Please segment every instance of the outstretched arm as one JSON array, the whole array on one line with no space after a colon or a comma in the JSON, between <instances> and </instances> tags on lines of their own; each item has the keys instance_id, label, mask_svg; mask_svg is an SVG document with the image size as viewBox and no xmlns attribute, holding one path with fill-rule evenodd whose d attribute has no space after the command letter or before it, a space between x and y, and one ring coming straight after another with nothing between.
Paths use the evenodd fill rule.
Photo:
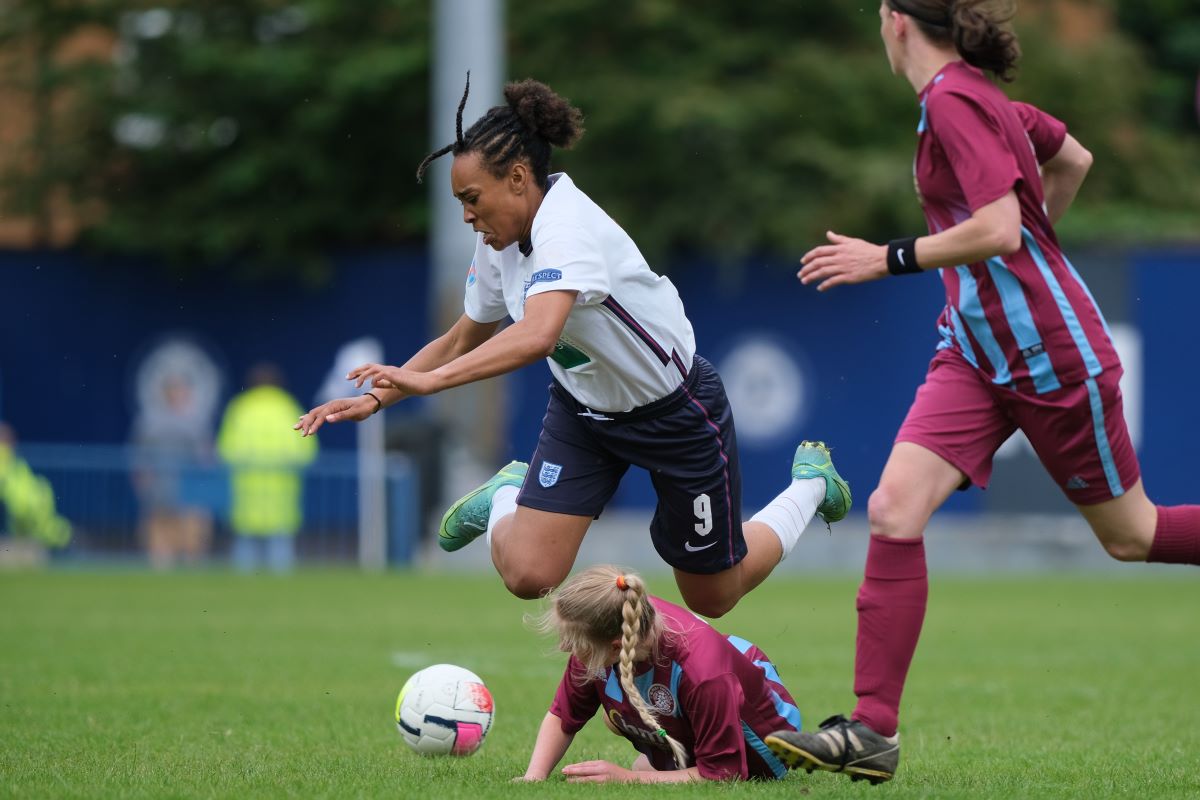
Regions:
<instances>
[{"instance_id":1,"label":"outstretched arm","mask_svg":"<svg viewBox=\"0 0 1200 800\"><path fill-rule=\"evenodd\" d=\"M686 782L700 780L704 780L696 767L679 770L631 770L606 761L590 761L569 765L563 769L563 774L567 776L567 781L571 783L588 782L627 782L650 783Z\"/></svg>"},{"instance_id":2,"label":"outstretched arm","mask_svg":"<svg viewBox=\"0 0 1200 800\"><path fill-rule=\"evenodd\" d=\"M508 373L549 356L553 351L578 294L573 291L548 291L527 298L523 319L507 328L472 350L429 371L418 370L407 365L401 368L369 363L353 370L348 376L360 387L369 381L375 386L400 391L400 396L432 394L447 389Z\"/></svg>"},{"instance_id":3,"label":"outstretched arm","mask_svg":"<svg viewBox=\"0 0 1200 800\"><path fill-rule=\"evenodd\" d=\"M540 726L528 767L522 779L528 781L540 781L546 779L568 750L574 736L563 732L560 719L552 713L547 713Z\"/></svg>"},{"instance_id":4,"label":"outstretched arm","mask_svg":"<svg viewBox=\"0 0 1200 800\"><path fill-rule=\"evenodd\" d=\"M446 333L430 342L405 363L404 369L411 369L423 372L437 368L475 349L492 337L500 323L478 323L464 313ZM407 394L397 389L378 387L371 390L373 396L359 395L331 400L302 415L294 428L304 436L313 435L325 422L360 421L370 416L378 410L402 400Z\"/></svg>"},{"instance_id":5,"label":"outstretched arm","mask_svg":"<svg viewBox=\"0 0 1200 800\"><path fill-rule=\"evenodd\" d=\"M905 253L901 258L913 259L924 270L972 263L1015 252L1021 247L1020 208L1015 193L1010 191L1002 197L981 207L961 223L936 234L919 237L914 241L913 253ZM819 292L839 285L860 283L888 276L887 246L828 232L829 244L815 247L803 256L799 279L806 285L816 282Z\"/></svg>"},{"instance_id":6,"label":"outstretched arm","mask_svg":"<svg viewBox=\"0 0 1200 800\"><path fill-rule=\"evenodd\" d=\"M1061 148L1056 155L1042 165L1042 179L1047 216L1052 224L1056 224L1070 206L1089 171L1093 161L1092 154L1073 137L1067 134Z\"/></svg>"}]
</instances>

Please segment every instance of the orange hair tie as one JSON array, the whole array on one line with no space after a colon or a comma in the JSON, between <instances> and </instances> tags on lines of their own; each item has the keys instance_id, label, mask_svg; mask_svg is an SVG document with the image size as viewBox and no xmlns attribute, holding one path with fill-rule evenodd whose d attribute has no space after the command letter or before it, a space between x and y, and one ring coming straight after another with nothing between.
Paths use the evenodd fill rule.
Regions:
<instances>
[{"instance_id":1,"label":"orange hair tie","mask_svg":"<svg viewBox=\"0 0 1200 800\"><path fill-rule=\"evenodd\" d=\"M619 575L616 579L616 584L619 589L623 591L629 589L626 579L624 575Z\"/></svg>"}]
</instances>

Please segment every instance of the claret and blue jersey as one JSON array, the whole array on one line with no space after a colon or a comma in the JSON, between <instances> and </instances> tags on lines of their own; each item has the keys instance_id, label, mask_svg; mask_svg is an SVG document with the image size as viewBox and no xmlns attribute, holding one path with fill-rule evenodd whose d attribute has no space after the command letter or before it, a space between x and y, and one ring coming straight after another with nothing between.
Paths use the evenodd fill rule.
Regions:
<instances>
[{"instance_id":1,"label":"claret and blue jersey","mask_svg":"<svg viewBox=\"0 0 1200 800\"><path fill-rule=\"evenodd\" d=\"M800 730L800 711L766 654L749 642L736 636L725 636L686 609L656 597L649 598L672 634L662 638L655 661L638 665L634 683L669 735L681 743L702 776L711 779L779 778L787 769L762 742L768 734L780 730ZM643 723L635 708L629 702L615 668L608 669L604 676L581 680L583 665L571 656L550 710L560 720L564 733L574 734L599 711L605 715L610 728L624 736L660 770L676 769L669 746Z\"/></svg>"},{"instance_id":2,"label":"claret and blue jersey","mask_svg":"<svg viewBox=\"0 0 1200 800\"><path fill-rule=\"evenodd\" d=\"M1032 106L1012 102L978 71L962 62L953 62L942 69L919 95L921 108L915 178L930 233L937 233L967 220L973 212L1014 190L1020 203L1022 244L1017 253L941 270L948 302L939 322L940 348L953 348L994 383L1027 394L1043 394L1093 378L1120 363L1105 321L1088 288L1063 253L1045 212L1039 167L1060 149L1067 131L1062 123Z\"/></svg>"}]
</instances>

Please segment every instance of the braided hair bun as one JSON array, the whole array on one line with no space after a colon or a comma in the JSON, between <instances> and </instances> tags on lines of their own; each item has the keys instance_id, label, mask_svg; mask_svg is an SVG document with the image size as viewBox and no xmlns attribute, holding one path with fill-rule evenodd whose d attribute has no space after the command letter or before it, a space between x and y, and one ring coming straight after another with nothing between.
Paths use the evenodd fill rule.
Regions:
<instances>
[{"instance_id":1,"label":"braided hair bun","mask_svg":"<svg viewBox=\"0 0 1200 800\"><path fill-rule=\"evenodd\" d=\"M507 84L503 90L506 101L527 128L555 147L570 148L584 133L582 113L546 85L536 80L528 79Z\"/></svg>"}]
</instances>

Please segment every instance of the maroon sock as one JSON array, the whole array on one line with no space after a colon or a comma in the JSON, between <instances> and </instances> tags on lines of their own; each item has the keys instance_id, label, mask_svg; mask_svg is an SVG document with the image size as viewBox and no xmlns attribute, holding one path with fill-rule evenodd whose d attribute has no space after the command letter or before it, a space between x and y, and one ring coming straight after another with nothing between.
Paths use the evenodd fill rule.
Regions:
<instances>
[{"instance_id":1,"label":"maroon sock","mask_svg":"<svg viewBox=\"0 0 1200 800\"><path fill-rule=\"evenodd\" d=\"M869 545L864 578L857 598L858 626L854 690L859 700L852 716L885 737L896 734L900 700L907 672L918 641L926 608L928 585L923 539L893 539L872 534Z\"/></svg>"},{"instance_id":2,"label":"maroon sock","mask_svg":"<svg viewBox=\"0 0 1200 800\"><path fill-rule=\"evenodd\" d=\"M1200 506L1190 505L1157 506L1158 515L1154 538L1147 561L1151 562L1200 565Z\"/></svg>"}]
</instances>

